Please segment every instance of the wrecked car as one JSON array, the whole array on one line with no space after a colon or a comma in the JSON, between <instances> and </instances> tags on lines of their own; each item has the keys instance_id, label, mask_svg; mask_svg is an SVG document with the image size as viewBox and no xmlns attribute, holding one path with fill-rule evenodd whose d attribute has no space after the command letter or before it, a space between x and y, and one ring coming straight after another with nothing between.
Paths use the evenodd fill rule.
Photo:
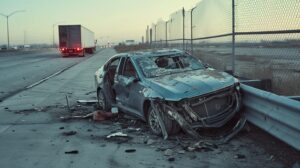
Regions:
<instances>
[{"instance_id":1,"label":"wrecked car","mask_svg":"<svg viewBox=\"0 0 300 168\"><path fill-rule=\"evenodd\" d=\"M232 121L233 118L238 115L239 119L234 121L231 131L231 135L235 133L243 127L244 121L240 118L241 99L239 81L232 76L224 72L220 72L208 66L199 60L185 52L173 49L174 50L160 50L144 52L118 54L109 59L95 74L95 79L97 90L98 105L108 112L112 107L116 107L126 113L137 116L148 123L150 129L154 134L161 135L166 139L169 135L177 133L181 129L196 138L200 138L199 130L209 128L219 128Z\"/></svg>"}]
</instances>

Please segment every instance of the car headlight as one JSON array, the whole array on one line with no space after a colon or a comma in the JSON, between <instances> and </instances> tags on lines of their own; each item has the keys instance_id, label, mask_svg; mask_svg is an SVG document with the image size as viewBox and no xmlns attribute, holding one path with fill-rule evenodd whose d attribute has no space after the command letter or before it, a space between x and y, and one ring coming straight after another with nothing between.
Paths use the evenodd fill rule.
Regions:
<instances>
[{"instance_id":1,"label":"car headlight","mask_svg":"<svg viewBox=\"0 0 300 168\"><path fill-rule=\"evenodd\" d=\"M238 79L236 78L234 78L234 85L237 90L240 90L240 83Z\"/></svg>"}]
</instances>

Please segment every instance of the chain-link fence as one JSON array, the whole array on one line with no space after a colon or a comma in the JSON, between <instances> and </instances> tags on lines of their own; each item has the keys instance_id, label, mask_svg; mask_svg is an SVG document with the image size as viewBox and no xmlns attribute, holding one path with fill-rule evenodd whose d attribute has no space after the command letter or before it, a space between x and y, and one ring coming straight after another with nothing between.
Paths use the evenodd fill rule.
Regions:
<instances>
[{"instance_id":1,"label":"chain-link fence","mask_svg":"<svg viewBox=\"0 0 300 168\"><path fill-rule=\"evenodd\" d=\"M300 0L270 0L266 1L258 0L201 0L194 8L187 10L182 9L170 15L169 20L165 21L160 20L147 31L147 35L152 37L147 41L154 48L164 48L169 47L183 49L189 51L202 60L210 64L217 69L224 71L233 71L234 75L242 78L253 79L271 79L272 83L272 91L278 94L287 95L300 95Z\"/></svg>"}]
</instances>

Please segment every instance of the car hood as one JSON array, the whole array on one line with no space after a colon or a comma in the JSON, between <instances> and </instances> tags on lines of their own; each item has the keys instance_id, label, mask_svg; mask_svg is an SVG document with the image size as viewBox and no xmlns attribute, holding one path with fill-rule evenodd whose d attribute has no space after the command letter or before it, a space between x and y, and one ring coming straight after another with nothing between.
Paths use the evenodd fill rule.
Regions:
<instances>
[{"instance_id":1,"label":"car hood","mask_svg":"<svg viewBox=\"0 0 300 168\"><path fill-rule=\"evenodd\" d=\"M152 91L156 92L156 94L167 100L174 101L178 101L185 98L189 98L202 95L208 93L213 92L232 85L235 83L234 77L224 72L219 72L213 69L203 69L199 70L189 71L179 73L152 78L147 78L147 82Z\"/></svg>"}]
</instances>

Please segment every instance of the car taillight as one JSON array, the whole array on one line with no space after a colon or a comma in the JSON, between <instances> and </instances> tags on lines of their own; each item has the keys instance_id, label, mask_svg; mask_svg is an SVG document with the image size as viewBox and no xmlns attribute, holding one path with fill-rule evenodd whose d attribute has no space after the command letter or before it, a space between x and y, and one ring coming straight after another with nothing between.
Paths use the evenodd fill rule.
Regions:
<instances>
[{"instance_id":1,"label":"car taillight","mask_svg":"<svg viewBox=\"0 0 300 168\"><path fill-rule=\"evenodd\" d=\"M64 48L59 49L62 51L63 51L66 49Z\"/></svg>"},{"instance_id":2,"label":"car taillight","mask_svg":"<svg viewBox=\"0 0 300 168\"><path fill-rule=\"evenodd\" d=\"M81 49L82 48L77 48L77 51L80 51Z\"/></svg>"}]
</instances>

